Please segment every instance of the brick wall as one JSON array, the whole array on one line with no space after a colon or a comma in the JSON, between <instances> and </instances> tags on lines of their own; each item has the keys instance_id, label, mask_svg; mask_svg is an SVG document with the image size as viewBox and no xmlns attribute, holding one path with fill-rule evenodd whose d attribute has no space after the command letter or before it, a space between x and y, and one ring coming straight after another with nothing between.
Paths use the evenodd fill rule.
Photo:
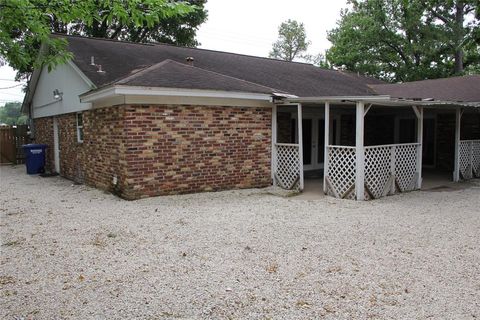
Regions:
<instances>
[{"instance_id":1,"label":"brick wall","mask_svg":"<svg viewBox=\"0 0 480 320\"><path fill-rule=\"evenodd\" d=\"M356 138L356 122L355 115L353 114L344 114L340 116L341 129L340 127L340 145L350 146L354 146L355 144Z\"/></svg>"},{"instance_id":2,"label":"brick wall","mask_svg":"<svg viewBox=\"0 0 480 320\"><path fill-rule=\"evenodd\" d=\"M127 106L125 115L126 145L126 164L128 169L127 186L123 196L130 198L149 196L240 188L263 187L271 184L270 162L271 152L271 109L253 108L195 106Z\"/></svg>"},{"instance_id":3,"label":"brick wall","mask_svg":"<svg viewBox=\"0 0 480 320\"><path fill-rule=\"evenodd\" d=\"M84 128L84 143L77 143L76 117L74 113L58 116L61 175L75 181L111 191L127 199L135 199L148 196L239 188L262 187L270 185L271 127L271 110L259 108L220 107L198 106L116 106L83 112ZM53 117L35 119L37 142L49 144L48 162L50 171L54 168L53 155ZM112 183L113 176L117 176L118 182L116 186Z\"/></svg>"},{"instance_id":4,"label":"brick wall","mask_svg":"<svg viewBox=\"0 0 480 320\"><path fill-rule=\"evenodd\" d=\"M113 107L111 108L99 109L83 112L84 128L84 143L78 143L77 139L76 118L76 113L62 115L57 117L59 132L60 175L79 183L83 183L121 194L125 183L125 174L120 165L123 149L123 119L124 107ZM47 154L47 170L52 172L55 168L53 154L54 147L53 130L53 117L35 119L35 143L44 143L49 146ZM112 181L113 175L117 175L118 183L115 187Z\"/></svg>"},{"instance_id":5,"label":"brick wall","mask_svg":"<svg viewBox=\"0 0 480 320\"><path fill-rule=\"evenodd\" d=\"M295 136L292 136L292 117L290 113L286 112L278 112L277 115L277 142L280 143L295 143Z\"/></svg>"},{"instance_id":6,"label":"brick wall","mask_svg":"<svg viewBox=\"0 0 480 320\"><path fill-rule=\"evenodd\" d=\"M436 157L436 166L438 170L445 171L453 171L454 165L454 156L455 134L455 113L447 113L443 114L437 114L437 122L436 133L437 137L436 144L437 148Z\"/></svg>"},{"instance_id":7,"label":"brick wall","mask_svg":"<svg viewBox=\"0 0 480 320\"><path fill-rule=\"evenodd\" d=\"M471 140L480 139L480 115L478 112L474 113L471 113L465 112L462 117L461 130L461 139L466 140Z\"/></svg>"},{"instance_id":8,"label":"brick wall","mask_svg":"<svg viewBox=\"0 0 480 320\"><path fill-rule=\"evenodd\" d=\"M394 144L394 136L395 120L394 116L390 115L367 115L365 118L364 131L365 129L364 140L364 144L367 146L373 145L377 145ZM357 130L354 127L353 130Z\"/></svg>"}]
</instances>

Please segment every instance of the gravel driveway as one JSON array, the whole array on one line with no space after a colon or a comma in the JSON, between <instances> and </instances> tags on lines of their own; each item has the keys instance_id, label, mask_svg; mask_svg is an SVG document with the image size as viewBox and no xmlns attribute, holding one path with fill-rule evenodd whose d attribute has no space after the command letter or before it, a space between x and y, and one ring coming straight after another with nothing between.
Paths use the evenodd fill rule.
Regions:
<instances>
[{"instance_id":1,"label":"gravel driveway","mask_svg":"<svg viewBox=\"0 0 480 320\"><path fill-rule=\"evenodd\" d=\"M325 197L320 200L301 200L270 195L266 190L248 190L161 197L129 202L98 190L72 183L60 177L46 178L25 175L23 167L0 167L0 228L1 234L0 319L333 319L480 319L480 181L472 182L460 190L415 192L362 203Z\"/></svg>"}]
</instances>

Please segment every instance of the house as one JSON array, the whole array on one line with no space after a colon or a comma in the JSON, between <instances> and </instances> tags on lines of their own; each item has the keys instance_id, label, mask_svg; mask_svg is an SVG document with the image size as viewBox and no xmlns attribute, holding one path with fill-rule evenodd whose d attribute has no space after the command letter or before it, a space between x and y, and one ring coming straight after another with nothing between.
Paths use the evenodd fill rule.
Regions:
<instances>
[{"instance_id":1,"label":"house","mask_svg":"<svg viewBox=\"0 0 480 320\"><path fill-rule=\"evenodd\" d=\"M140 44L101 39L56 35L66 38L74 59L50 72L45 69L34 70L22 108L33 120L33 133L36 143L48 143L47 168L67 178L113 192L126 199L135 199L150 196L241 188L265 187L273 183L285 189L304 190L306 177L323 177L323 192L336 197L360 200L378 198L389 194L421 188L425 168L441 173L446 171L455 181L480 176L480 75L397 84L386 84L381 81L346 72L322 69L311 65L216 51L159 44Z\"/></svg>"}]
</instances>

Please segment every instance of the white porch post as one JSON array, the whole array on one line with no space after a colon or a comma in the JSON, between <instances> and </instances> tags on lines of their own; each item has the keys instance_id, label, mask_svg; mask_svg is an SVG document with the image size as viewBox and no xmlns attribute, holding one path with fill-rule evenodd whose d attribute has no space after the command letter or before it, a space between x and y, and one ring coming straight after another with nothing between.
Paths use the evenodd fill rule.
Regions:
<instances>
[{"instance_id":1,"label":"white porch post","mask_svg":"<svg viewBox=\"0 0 480 320\"><path fill-rule=\"evenodd\" d=\"M323 189L325 195L327 192L326 178L327 178L329 166L329 162L328 147L330 143L330 106L329 102L325 102L325 117L324 121L325 125L324 128L325 132L324 145L324 168Z\"/></svg>"},{"instance_id":2,"label":"white porch post","mask_svg":"<svg viewBox=\"0 0 480 320\"><path fill-rule=\"evenodd\" d=\"M304 187L304 181L303 160L303 139L302 118L302 104L297 104L298 120L298 133L299 153L299 158L300 178L300 191L303 191Z\"/></svg>"},{"instance_id":3,"label":"white porch post","mask_svg":"<svg viewBox=\"0 0 480 320\"><path fill-rule=\"evenodd\" d=\"M275 185L275 181L276 161L276 152L275 148L276 148L275 144L277 143L277 105L273 105L272 110L272 135L271 139L272 143L271 148L271 176L273 184Z\"/></svg>"},{"instance_id":4,"label":"white porch post","mask_svg":"<svg viewBox=\"0 0 480 320\"><path fill-rule=\"evenodd\" d=\"M417 186L416 184L417 189L421 189L422 183L422 179L423 149L423 116L424 112L423 107L418 107L414 106L413 108L416 114L417 118L417 143L419 143L419 146L417 150L417 166L416 171L418 176L417 177Z\"/></svg>"},{"instance_id":5,"label":"white porch post","mask_svg":"<svg viewBox=\"0 0 480 320\"><path fill-rule=\"evenodd\" d=\"M365 111L364 102L356 102L356 181L355 185L356 195L356 199L360 201L365 199L364 180L365 182L365 161L364 138L364 109Z\"/></svg>"},{"instance_id":6,"label":"white porch post","mask_svg":"<svg viewBox=\"0 0 480 320\"><path fill-rule=\"evenodd\" d=\"M458 106L456 109L456 116L455 137L455 149L454 164L453 181L457 183L460 179L460 159L459 155L460 141L461 117L462 115L461 110Z\"/></svg>"}]
</instances>

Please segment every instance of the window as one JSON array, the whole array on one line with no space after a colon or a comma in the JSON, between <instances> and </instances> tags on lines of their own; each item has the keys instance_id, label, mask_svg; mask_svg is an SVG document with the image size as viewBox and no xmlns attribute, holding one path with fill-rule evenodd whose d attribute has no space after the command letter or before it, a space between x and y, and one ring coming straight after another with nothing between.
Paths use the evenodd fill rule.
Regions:
<instances>
[{"instance_id":1,"label":"window","mask_svg":"<svg viewBox=\"0 0 480 320\"><path fill-rule=\"evenodd\" d=\"M83 125L83 117L82 113L78 113L76 114L77 130L77 140L79 143L83 143L84 136Z\"/></svg>"}]
</instances>

